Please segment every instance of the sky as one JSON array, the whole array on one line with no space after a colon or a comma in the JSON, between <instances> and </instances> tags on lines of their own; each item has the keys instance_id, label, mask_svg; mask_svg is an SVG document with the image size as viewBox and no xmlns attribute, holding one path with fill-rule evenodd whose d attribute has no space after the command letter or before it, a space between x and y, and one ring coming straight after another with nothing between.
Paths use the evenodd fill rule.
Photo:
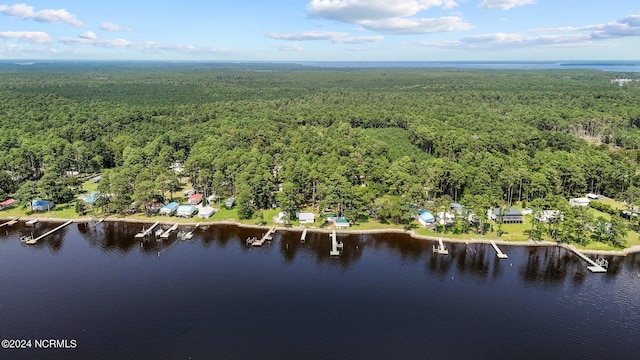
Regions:
<instances>
[{"instance_id":1,"label":"sky","mask_svg":"<svg viewBox=\"0 0 640 360\"><path fill-rule=\"evenodd\" d=\"M0 59L145 60L261 61L514 61L537 60L640 60L640 1L634 0L221 0L92 1L88 0L57 0L18 2L0 1Z\"/></svg>"}]
</instances>

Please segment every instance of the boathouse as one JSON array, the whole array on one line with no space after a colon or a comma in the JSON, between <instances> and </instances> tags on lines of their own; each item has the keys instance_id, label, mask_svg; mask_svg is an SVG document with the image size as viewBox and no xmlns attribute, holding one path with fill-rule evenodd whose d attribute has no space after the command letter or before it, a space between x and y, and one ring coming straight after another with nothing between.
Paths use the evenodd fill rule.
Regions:
<instances>
[{"instance_id":1,"label":"boathouse","mask_svg":"<svg viewBox=\"0 0 640 360\"><path fill-rule=\"evenodd\" d=\"M175 215L176 212L179 206L180 205L176 202L172 202L162 207L159 211L160 215L170 216Z\"/></svg>"}]
</instances>

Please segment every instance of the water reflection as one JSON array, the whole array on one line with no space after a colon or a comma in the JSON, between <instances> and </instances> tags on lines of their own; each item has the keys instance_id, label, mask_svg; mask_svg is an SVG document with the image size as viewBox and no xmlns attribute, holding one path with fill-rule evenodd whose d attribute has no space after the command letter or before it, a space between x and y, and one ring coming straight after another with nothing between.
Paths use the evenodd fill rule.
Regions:
<instances>
[{"instance_id":1,"label":"water reflection","mask_svg":"<svg viewBox=\"0 0 640 360\"><path fill-rule=\"evenodd\" d=\"M497 278L509 267L517 267L519 276L528 283L559 284L566 280L579 284L583 282L588 272L586 264L573 254L560 247L507 247L506 253L516 250L522 254L506 260L498 260L490 244L444 243L449 251L449 255L439 255L431 251L436 242L415 239L403 233L367 235L351 234L339 234L337 239L345 245L339 257L330 257L331 241L327 233L308 232L304 243L300 241L301 230L277 231L273 242L268 242L264 246L275 247L286 263L293 263L298 256L314 257L317 263L330 262L346 269L357 263L367 251L385 252L398 256L402 261L424 262L426 272L441 276L449 274L454 270L459 274L468 274L480 279ZM60 252L67 236L72 236L76 232L92 247L100 248L103 252L125 254L138 251L146 255L158 256L181 243L175 232L167 239L157 239L152 236L143 240L134 237L145 225L120 222L106 222L101 224L89 223L72 224L46 237L33 246L34 249L47 249L54 254ZM224 248L231 246L243 252L251 251L252 246L245 241L250 237L261 237L265 230L247 228L230 225L203 226L195 230L193 239L187 241L196 242L205 248L215 247ZM37 236L59 225L41 222L34 227L26 227L23 222L8 229L3 229L0 240L4 241L33 234ZM613 278L625 268L640 269L640 254L632 254L626 257L604 256L609 265L606 278ZM181 230L192 231L194 226L182 226ZM170 225L161 225L165 230Z\"/></svg>"}]
</instances>

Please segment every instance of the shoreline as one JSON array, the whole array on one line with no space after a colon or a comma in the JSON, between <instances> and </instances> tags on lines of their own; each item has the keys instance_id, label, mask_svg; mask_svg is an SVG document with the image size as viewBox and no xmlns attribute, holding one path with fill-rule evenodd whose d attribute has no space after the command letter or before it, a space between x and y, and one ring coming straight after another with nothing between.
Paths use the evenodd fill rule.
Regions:
<instances>
[{"instance_id":1,"label":"shoreline","mask_svg":"<svg viewBox=\"0 0 640 360\"><path fill-rule=\"evenodd\" d=\"M543 247L561 247L566 249L568 244L549 241L508 241L497 239L474 239L466 240L443 237L422 235L417 234L412 230L390 229L350 230L344 229L326 229L316 228L294 227L246 224L237 221L229 220L217 220L219 221L197 222L179 222L180 225L189 226L204 226L227 225L253 229L266 230L273 228L277 231L286 231L301 232L305 229L309 232L324 233L329 234L334 231L338 234L354 234L358 235L379 234L406 234L415 239L420 240L437 241L441 239L445 242L471 244L490 244L493 240L497 245L510 246ZM600 250L578 249L581 253L588 255L619 256L625 256L635 253L640 252L640 245L618 250ZM176 223L175 221L168 221L111 217L105 217L103 222L120 222L134 224L152 224L157 221L161 225L172 225ZM53 223L63 223L69 221L76 223L89 223L97 219L93 218L81 217L83 218L38 218L39 221ZM23 218L7 217L0 217L0 222L8 221L16 219L33 219L38 217L27 217Z\"/></svg>"}]
</instances>

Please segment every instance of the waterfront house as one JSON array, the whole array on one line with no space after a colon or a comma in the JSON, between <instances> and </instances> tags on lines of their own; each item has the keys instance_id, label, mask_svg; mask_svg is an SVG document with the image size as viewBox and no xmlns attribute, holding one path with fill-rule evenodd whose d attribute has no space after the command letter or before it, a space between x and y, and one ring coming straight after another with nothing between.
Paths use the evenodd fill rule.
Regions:
<instances>
[{"instance_id":1,"label":"waterfront house","mask_svg":"<svg viewBox=\"0 0 640 360\"><path fill-rule=\"evenodd\" d=\"M503 224L524 223L524 217L522 213L518 208L513 207L502 211L502 214L500 208L494 208L488 210L488 217L493 221L497 223L501 220Z\"/></svg>"},{"instance_id":2,"label":"waterfront house","mask_svg":"<svg viewBox=\"0 0 640 360\"><path fill-rule=\"evenodd\" d=\"M160 211L163 206L162 204L158 202L153 202L155 203L150 203L146 205L145 210L146 208L146 213L150 215L157 215Z\"/></svg>"},{"instance_id":3,"label":"waterfront house","mask_svg":"<svg viewBox=\"0 0 640 360\"><path fill-rule=\"evenodd\" d=\"M314 223L315 221L315 216L313 213L309 212L299 212L295 214L301 224L307 224Z\"/></svg>"},{"instance_id":4,"label":"waterfront house","mask_svg":"<svg viewBox=\"0 0 640 360\"><path fill-rule=\"evenodd\" d=\"M455 214L451 212L447 211L445 212L441 212L437 213L437 221L439 225L450 225L454 223L455 219Z\"/></svg>"},{"instance_id":5,"label":"waterfront house","mask_svg":"<svg viewBox=\"0 0 640 360\"><path fill-rule=\"evenodd\" d=\"M231 209L233 206L235 202L235 198L231 197L225 201L225 206L227 209Z\"/></svg>"},{"instance_id":6,"label":"waterfront house","mask_svg":"<svg viewBox=\"0 0 640 360\"><path fill-rule=\"evenodd\" d=\"M334 224L336 228L347 228L351 225L350 224L347 218L342 217L335 219L335 220Z\"/></svg>"},{"instance_id":7,"label":"waterfront house","mask_svg":"<svg viewBox=\"0 0 640 360\"><path fill-rule=\"evenodd\" d=\"M176 212L176 216L181 217L190 218L194 216L194 215L198 213L198 209L193 205L181 205L177 208Z\"/></svg>"},{"instance_id":8,"label":"waterfront house","mask_svg":"<svg viewBox=\"0 0 640 360\"><path fill-rule=\"evenodd\" d=\"M435 218L429 211L425 210L420 210L418 214L417 220L421 225L426 227L431 225L435 222Z\"/></svg>"},{"instance_id":9,"label":"waterfront house","mask_svg":"<svg viewBox=\"0 0 640 360\"><path fill-rule=\"evenodd\" d=\"M330 213L328 214L324 214L325 220L325 221L330 223L334 223L338 217L336 214L332 214Z\"/></svg>"},{"instance_id":10,"label":"waterfront house","mask_svg":"<svg viewBox=\"0 0 640 360\"><path fill-rule=\"evenodd\" d=\"M203 195L201 194L192 194L189 198L188 203L191 205L196 205L201 203L203 198Z\"/></svg>"},{"instance_id":11,"label":"waterfront house","mask_svg":"<svg viewBox=\"0 0 640 360\"><path fill-rule=\"evenodd\" d=\"M572 206L576 206L585 207L589 205L590 201L590 199L586 197L581 197L583 198L573 198L569 200L569 205Z\"/></svg>"},{"instance_id":12,"label":"waterfront house","mask_svg":"<svg viewBox=\"0 0 640 360\"><path fill-rule=\"evenodd\" d=\"M539 211L534 215L534 219L537 221L547 223L555 222L557 220L563 220L563 214L558 210L541 210L543 211Z\"/></svg>"},{"instance_id":13,"label":"waterfront house","mask_svg":"<svg viewBox=\"0 0 640 360\"><path fill-rule=\"evenodd\" d=\"M183 193L184 196L189 197L195 194L197 192L193 189L187 189L189 190L185 190Z\"/></svg>"},{"instance_id":14,"label":"waterfront house","mask_svg":"<svg viewBox=\"0 0 640 360\"><path fill-rule=\"evenodd\" d=\"M464 214L463 213L463 207L461 204L457 203L451 203L450 205L450 209L456 213L460 215Z\"/></svg>"},{"instance_id":15,"label":"waterfront house","mask_svg":"<svg viewBox=\"0 0 640 360\"><path fill-rule=\"evenodd\" d=\"M39 200L33 200L31 203L31 209L34 211L48 211L55 206L55 205L53 201L45 200L37 199Z\"/></svg>"},{"instance_id":16,"label":"waterfront house","mask_svg":"<svg viewBox=\"0 0 640 360\"><path fill-rule=\"evenodd\" d=\"M10 198L0 202L0 210L3 210L14 206L15 202L15 199Z\"/></svg>"},{"instance_id":17,"label":"waterfront house","mask_svg":"<svg viewBox=\"0 0 640 360\"><path fill-rule=\"evenodd\" d=\"M172 202L162 207L159 212L160 215L171 216L175 214L179 206L180 205L176 202Z\"/></svg>"},{"instance_id":18,"label":"waterfront house","mask_svg":"<svg viewBox=\"0 0 640 360\"><path fill-rule=\"evenodd\" d=\"M92 205L99 200L102 196L100 192L98 191L94 191L87 195L88 196L83 197L83 201L88 204Z\"/></svg>"},{"instance_id":19,"label":"waterfront house","mask_svg":"<svg viewBox=\"0 0 640 360\"><path fill-rule=\"evenodd\" d=\"M198 212L198 217L201 218L206 219L211 217L215 213L215 209L209 206L205 206L205 207L200 208Z\"/></svg>"},{"instance_id":20,"label":"waterfront house","mask_svg":"<svg viewBox=\"0 0 640 360\"><path fill-rule=\"evenodd\" d=\"M273 222L280 224L284 224L286 219L288 218L288 213L283 211L284 212L279 212L278 215L273 217Z\"/></svg>"}]
</instances>

